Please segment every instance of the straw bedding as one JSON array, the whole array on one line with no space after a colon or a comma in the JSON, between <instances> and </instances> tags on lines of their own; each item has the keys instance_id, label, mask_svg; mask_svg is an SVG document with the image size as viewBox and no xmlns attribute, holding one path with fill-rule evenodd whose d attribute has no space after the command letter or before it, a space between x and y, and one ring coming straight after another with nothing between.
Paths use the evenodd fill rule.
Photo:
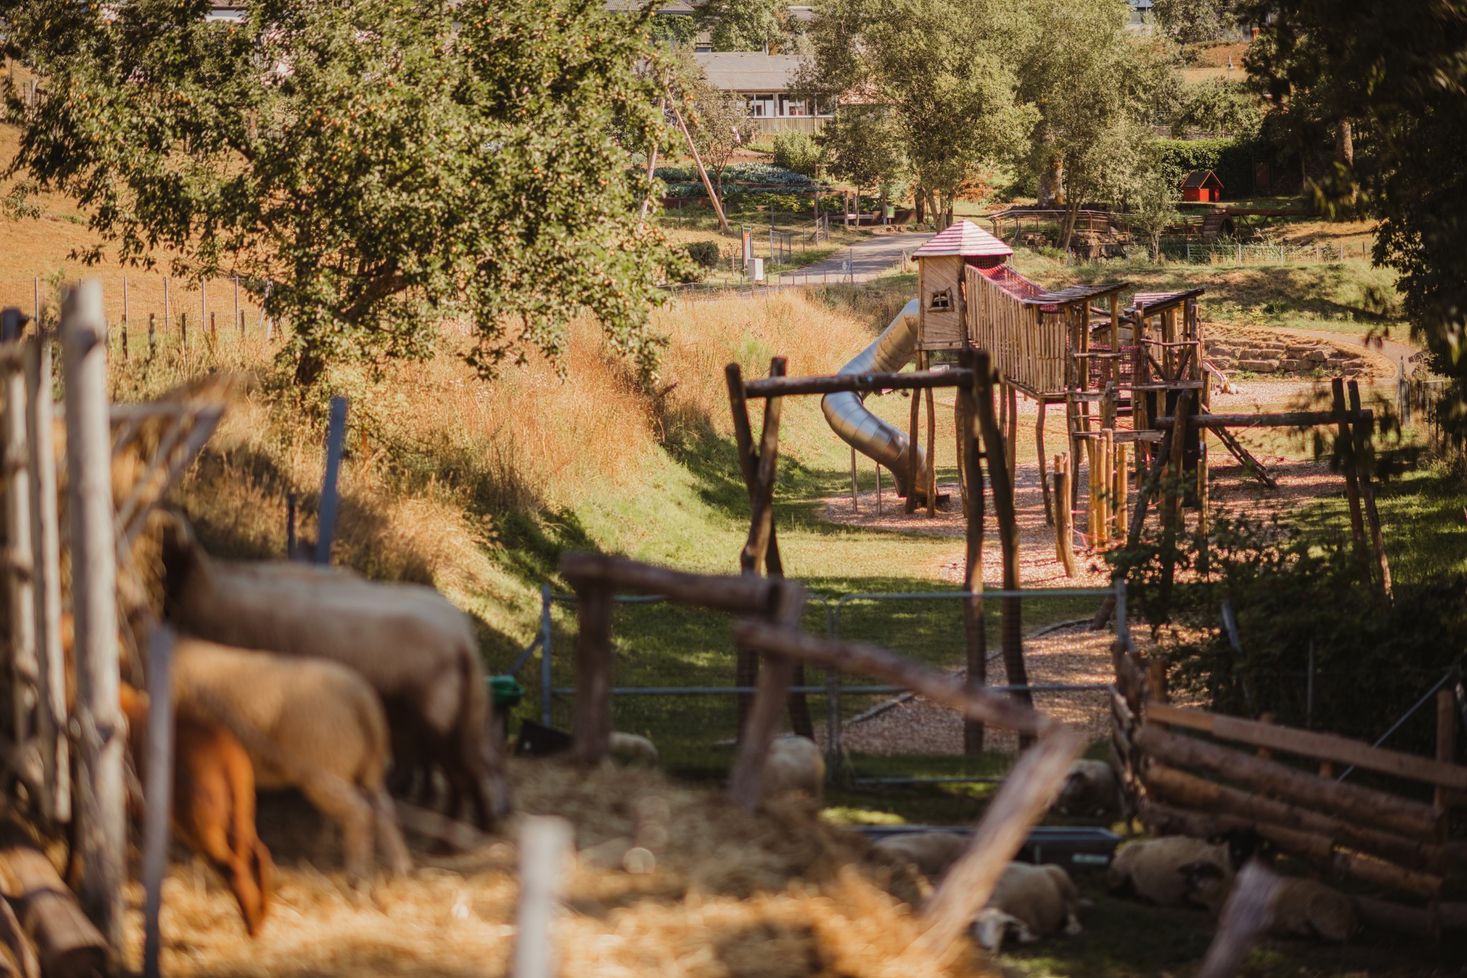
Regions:
<instances>
[{"instance_id":1,"label":"straw bedding","mask_svg":"<svg viewBox=\"0 0 1467 978\"><path fill-rule=\"evenodd\" d=\"M574 824L577 855L566 889L566 912L555 925L563 975L606 977L655 975L724 978L966 976L990 973L968 947L941 960L911 947L918 929L910 904L921 895L910 875L880 863L863 840L819 820L812 808L791 802L754 816L735 809L719 791L669 782L660 772L604 768L591 773L544 761L512 765L520 811L564 816ZM277 893L262 938L246 938L231 899L215 877L185 862L172 868L163 893L164 972L175 978L199 975L256 976L410 975L449 978L506 975L511 957L517 892L514 825L477 851L448 856L417 854L419 867L411 876L353 889L335 871L340 864L335 842L301 802L287 798L262 804L261 833L278 858ZM130 890L129 958L135 966L141 954L140 890Z\"/></svg>"}]
</instances>

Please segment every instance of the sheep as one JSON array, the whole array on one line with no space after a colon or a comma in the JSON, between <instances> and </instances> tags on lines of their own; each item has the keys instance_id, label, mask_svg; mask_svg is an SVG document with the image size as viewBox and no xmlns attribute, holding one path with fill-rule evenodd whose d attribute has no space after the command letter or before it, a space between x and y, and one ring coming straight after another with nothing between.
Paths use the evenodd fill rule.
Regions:
<instances>
[{"instance_id":1,"label":"sheep","mask_svg":"<svg viewBox=\"0 0 1467 978\"><path fill-rule=\"evenodd\" d=\"M1029 943L1059 932L1072 936L1082 932L1077 911L1081 904L1075 885L1063 868L1056 865L1040 865L1012 862L1005 869L984 909L975 920L972 930L980 944L989 951L999 951L1006 935L1012 932L1021 943Z\"/></svg>"},{"instance_id":2,"label":"sheep","mask_svg":"<svg viewBox=\"0 0 1467 978\"><path fill-rule=\"evenodd\" d=\"M659 766L659 753L654 743L644 736L620 731L613 731L610 736L609 753L613 762L620 766L655 768Z\"/></svg>"},{"instance_id":3,"label":"sheep","mask_svg":"<svg viewBox=\"0 0 1467 978\"><path fill-rule=\"evenodd\" d=\"M1358 929L1359 923L1353 902L1346 896L1314 880L1287 878L1281 880L1271 903L1272 917L1271 932L1278 936L1291 936L1315 938L1338 943L1346 942Z\"/></svg>"},{"instance_id":4,"label":"sheep","mask_svg":"<svg viewBox=\"0 0 1467 978\"><path fill-rule=\"evenodd\" d=\"M773 741L766 759L760 785L761 799L768 801L793 793L801 793L809 797L817 807L822 804L825 775L825 763L818 746L808 738L786 735Z\"/></svg>"},{"instance_id":5,"label":"sheep","mask_svg":"<svg viewBox=\"0 0 1467 978\"><path fill-rule=\"evenodd\" d=\"M328 660L298 658L224 646L193 637L180 637L175 647L173 687L180 717L204 717L217 721L238 737L253 760L258 784L265 788L297 787L317 809L336 822L342 830L344 859L349 876L364 878L371 867L373 829L390 872L402 873L410 869L410 859L383 783L389 748L384 710L370 685L348 667Z\"/></svg>"},{"instance_id":6,"label":"sheep","mask_svg":"<svg viewBox=\"0 0 1467 978\"><path fill-rule=\"evenodd\" d=\"M1215 912L1226 898L1233 879L1232 862L1227 844L1206 842L1182 836L1171 836L1129 843L1119 850L1108 870L1107 881L1112 892L1122 893L1131 892L1147 902L1164 906L1192 906Z\"/></svg>"},{"instance_id":7,"label":"sheep","mask_svg":"<svg viewBox=\"0 0 1467 978\"><path fill-rule=\"evenodd\" d=\"M1121 807L1120 783L1113 768L1105 761L1082 759L1074 763L1061 790L1056 807L1063 814L1086 816L1108 815L1119 812Z\"/></svg>"},{"instance_id":8,"label":"sheep","mask_svg":"<svg viewBox=\"0 0 1467 978\"><path fill-rule=\"evenodd\" d=\"M254 768L246 751L237 739L222 727L195 717L176 716L173 737L173 775L171 819L176 836L213 866L226 880L237 901L245 928L251 938L258 935L268 913L273 865L269 851L256 833ZM120 705L128 724L128 747L135 770L144 775L145 743L149 705L147 697L124 682L120 687Z\"/></svg>"},{"instance_id":9,"label":"sheep","mask_svg":"<svg viewBox=\"0 0 1467 978\"><path fill-rule=\"evenodd\" d=\"M487 829L508 810L508 788L499 751L491 747L490 707L476 640L469 618L431 588L416 585L376 583L335 569L311 568L287 561L242 564L213 560L202 550L181 518L168 523L163 542L165 610L183 631L227 645L282 654L335 660L361 673L382 698L392 722L393 743L401 765L421 759L441 764L450 789L449 815L457 818L467 798L479 828Z\"/></svg>"},{"instance_id":10,"label":"sheep","mask_svg":"<svg viewBox=\"0 0 1467 978\"><path fill-rule=\"evenodd\" d=\"M910 863L931 881L937 882L967 849L970 840L956 833L938 831L895 834L882 839L875 844L875 849L899 862Z\"/></svg>"}]
</instances>

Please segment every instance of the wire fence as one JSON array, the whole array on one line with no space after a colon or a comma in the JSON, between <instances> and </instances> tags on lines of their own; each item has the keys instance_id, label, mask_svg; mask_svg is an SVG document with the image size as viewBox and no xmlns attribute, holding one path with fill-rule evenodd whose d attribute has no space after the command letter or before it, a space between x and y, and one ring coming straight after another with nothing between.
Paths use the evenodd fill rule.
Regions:
<instances>
[{"instance_id":1,"label":"wire fence","mask_svg":"<svg viewBox=\"0 0 1467 978\"><path fill-rule=\"evenodd\" d=\"M1342 262L1349 259L1370 259L1372 246L1369 242L1349 243L1324 243L1309 245L1292 245L1257 243L1221 242L1204 243L1188 241L1164 243L1163 250L1167 257L1197 264L1329 264Z\"/></svg>"},{"instance_id":2,"label":"wire fence","mask_svg":"<svg viewBox=\"0 0 1467 978\"><path fill-rule=\"evenodd\" d=\"M737 695L754 691L734 684L734 615L674 605L657 596L617 596L612 628L617 655L612 696L615 728L648 736L657 744L666 767L687 771L726 770L737 731ZM801 625L809 633L888 646L929 666L959 671L966 661L962 606L971 595L961 591L869 592L810 596ZM832 757L854 756L851 772L859 784L905 784L998 781L991 759L968 765L960 755L937 765L944 773L912 777L903 756L922 757L927 768L932 755L950 752L927 749L921 744L876 755L849 746L848 728L906 697L906 688L860 681L833 670L808 675L793 691L806 695L819 740ZM511 668L526 685L537 720L548 727L569 728L574 694L575 595L558 593L543 587L540 626L534 641ZM1102 600L1116 592L1109 588L985 592L988 657L995 677L1000 676L997 599L1014 595L1031 612L1041 604L1044 620L1088 618ZM993 684L992 689L1056 697L1102 693L1109 682L1054 682L1032 666L1028 687ZM1124 613L1117 616L1117 629L1125 628Z\"/></svg>"}]
</instances>

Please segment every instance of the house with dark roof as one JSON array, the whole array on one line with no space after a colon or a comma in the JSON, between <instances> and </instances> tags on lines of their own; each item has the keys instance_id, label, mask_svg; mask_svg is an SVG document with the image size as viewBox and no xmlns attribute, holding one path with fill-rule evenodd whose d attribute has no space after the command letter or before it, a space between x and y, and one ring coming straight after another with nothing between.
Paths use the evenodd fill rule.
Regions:
<instances>
[{"instance_id":1,"label":"house with dark roof","mask_svg":"<svg viewBox=\"0 0 1467 978\"><path fill-rule=\"evenodd\" d=\"M1220 201L1223 185L1212 170L1195 170L1186 174L1180 185L1183 202L1203 202L1212 203Z\"/></svg>"},{"instance_id":2,"label":"house with dark roof","mask_svg":"<svg viewBox=\"0 0 1467 978\"><path fill-rule=\"evenodd\" d=\"M833 108L793 94L792 89L799 70L805 59L798 55L773 55L756 52L696 52L694 56L712 86L721 91L735 93L745 99L751 117L761 132L801 131L811 133L819 131L833 115Z\"/></svg>"}]
</instances>

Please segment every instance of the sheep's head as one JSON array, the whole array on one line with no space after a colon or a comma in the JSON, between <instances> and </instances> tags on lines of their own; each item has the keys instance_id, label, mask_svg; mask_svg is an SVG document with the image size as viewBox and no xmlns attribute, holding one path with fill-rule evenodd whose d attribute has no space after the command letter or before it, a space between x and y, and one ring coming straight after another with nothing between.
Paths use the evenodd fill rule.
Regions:
<instances>
[{"instance_id":1,"label":"sheep's head","mask_svg":"<svg viewBox=\"0 0 1467 978\"><path fill-rule=\"evenodd\" d=\"M995 907L988 907L978 913L972 926L973 933L979 944L986 950L992 953L998 953L1002 948L1003 942L1011 936L1023 943L1033 942L1037 938L1023 921Z\"/></svg>"}]
</instances>

